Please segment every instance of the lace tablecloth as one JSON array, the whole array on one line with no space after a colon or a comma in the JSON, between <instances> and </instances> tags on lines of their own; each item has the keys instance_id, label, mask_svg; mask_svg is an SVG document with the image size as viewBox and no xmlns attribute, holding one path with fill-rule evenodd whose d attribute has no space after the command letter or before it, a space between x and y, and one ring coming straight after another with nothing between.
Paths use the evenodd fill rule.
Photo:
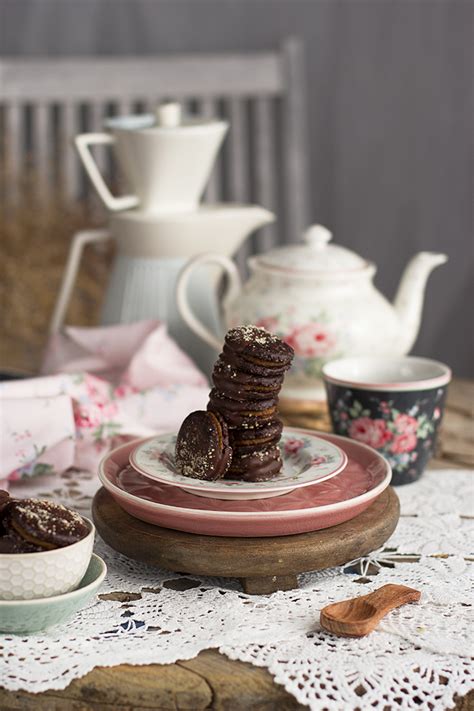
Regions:
<instances>
[{"instance_id":1,"label":"lace tablecloth","mask_svg":"<svg viewBox=\"0 0 474 711\"><path fill-rule=\"evenodd\" d=\"M403 513L397 530L382 551L343 567L300 576L300 589L266 596L244 595L237 581L186 576L159 570L126 559L98 540L95 548L108 564L108 575L98 598L68 623L36 636L25 637L0 635L0 684L11 690L43 691L63 688L98 665L165 663L191 658L206 648L217 648L229 657L265 667L301 703L313 709L345 710L350 708L445 709L453 705L454 694L464 695L474 687L472 634L474 551L473 472L446 470L426 473L421 481L398 489ZM336 638L320 630L319 611L327 603L369 592L387 582L406 584L422 590L422 602L393 611L370 636L360 639ZM95 475L70 470L57 479L41 478L15 485L12 494L55 498L87 515L97 483Z\"/></svg>"}]
</instances>

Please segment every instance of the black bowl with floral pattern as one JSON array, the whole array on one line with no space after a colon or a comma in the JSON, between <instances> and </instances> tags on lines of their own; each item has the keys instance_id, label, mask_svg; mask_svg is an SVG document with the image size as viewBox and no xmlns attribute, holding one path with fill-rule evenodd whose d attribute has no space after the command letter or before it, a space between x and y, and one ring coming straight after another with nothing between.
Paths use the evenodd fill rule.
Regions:
<instances>
[{"instance_id":1,"label":"black bowl with floral pattern","mask_svg":"<svg viewBox=\"0 0 474 711\"><path fill-rule=\"evenodd\" d=\"M451 371L446 365L429 359L406 356L398 358L346 358L329 362L322 369L328 400L328 404L334 432L357 440L374 448L388 460L393 472L392 485L400 485L410 483L419 479L435 449L437 433L442 420L447 387L451 377Z\"/></svg>"}]
</instances>

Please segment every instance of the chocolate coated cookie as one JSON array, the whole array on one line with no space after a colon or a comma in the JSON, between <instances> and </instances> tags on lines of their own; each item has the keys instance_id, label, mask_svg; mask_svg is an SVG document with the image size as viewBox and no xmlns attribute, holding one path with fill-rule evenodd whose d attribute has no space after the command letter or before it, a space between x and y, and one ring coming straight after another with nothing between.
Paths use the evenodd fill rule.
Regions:
<instances>
[{"instance_id":1,"label":"chocolate coated cookie","mask_svg":"<svg viewBox=\"0 0 474 711\"><path fill-rule=\"evenodd\" d=\"M9 494L6 490L0 490L0 517L1 515L3 510L6 506L11 500L11 498Z\"/></svg>"},{"instance_id":2,"label":"chocolate coated cookie","mask_svg":"<svg viewBox=\"0 0 474 711\"><path fill-rule=\"evenodd\" d=\"M278 375L283 377L289 366L276 364L272 365L264 365L265 362L251 357L245 357L232 351L225 343L224 345L221 357L234 366L238 370L243 373L265 377L269 377Z\"/></svg>"},{"instance_id":3,"label":"chocolate coated cookie","mask_svg":"<svg viewBox=\"0 0 474 711\"><path fill-rule=\"evenodd\" d=\"M252 452L233 457L231 465L226 475L227 479L236 479L249 482L265 481L273 478L281 471L282 463L279 447L274 445L266 448L259 448Z\"/></svg>"},{"instance_id":4,"label":"chocolate coated cookie","mask_svg":"<svg viewBox=\"0 0 474 711\"><path fill-rule=\"evenodd\" d=\"M225 337L225 347L233 353L247 360L263 367L271 368L280 367L287 368L291 363L294 353L292 348L275 335L262 328L251 325L245 325L228 331Z\"/></svg>"},{"instance_id":5,"label":"chocolate coated cookie","mask_svg":"<svg viewBox=\"0 0 474 711\"><path fill-rule=\"evenodd\" d=\"M229 467L232 455L232 450L229 444L229 438L228 429L225 421L218 413L209 411L195 411L186 417L182 424L176 441L175 458L177 470L181 475L199 479L213 481L223 477Z\"/></svg>"},{"instance_id":6,"label":"chocolate coated cookie","mask_svg":"<svg viewBox=\"0 0 474 711\"><path fill-rule=\"evenodd\" d=\"M67 546L73 544L88 535L89 527L80 515L60 504L54 502L35 499L16 499L9 502L3 516L3 525L8 536L21 539L25 543L30 544L43 550L49 550Z\"/></svg>"},{"instance_id":7,"label":"chocolate coated cookie","mask_svg":"<svg viewBox=\"0 0 474 711\"><path fill-rule=\"evenodd\" d=\"M222 352L214 366L213 374L226 379L243 385L256 386L261 385L274 388L282 385L284 375L270 371L267 376L258 375L244 372L235 367L226 357Z\"/></svg>"},{"instance_id":8,"label":"chocolate coated cookie","mask_svg":"<svg viewBox=\"0 0 474 711\"><path fill-rule=\"evenodd\" d=\"M230 399L221 394L215 387L210 393L209 399L208 410L220 413L230 427L253 427L258 426L264 422L273 418L276 412L277 398L266 400L254 400L242 402Z\"/></svg>"},{"instance_id":9,"label":"chocolate coated cookie","mask_svg":"<svg viewBox=\"0 0 474 711\"><path fill-rule=\"evenodd\" d=\"M11 500L10 496L8 492L4 490L0 490L0 537L5 533L2 522L3 516L3 512L6 511L7 506Z\"/></svg>"},{"instance_id":10,"label":"chocolate coated cookie","mask_svg":"<svg viewBox=\"0 0 474 711\"><path fill-rule=\"evenodd\" d=\"M231 364L220 359L214 368L212 375L212 380L216 388L223 394L232 399L239 400L253 399L256 400L262 400L278 396L283 380L283 375L267 377L253 375L244 373L238 370Z\"/></svg>"},{"instance_id":11,"label":"chocolate coated cookie","mask_svg":"<svg viewBox=\"0 0 474 711\"><path fill-rule=\"evenodd\" d=\"M253 451L259 447L266 447L277 444L280 439L283 427L283 422L275 417L258 427L252 428L234 428L229 431L231 445L235 455L246 453Z\"/></svg>"},{"instance_id":12,"label":"chocolate coated cookie","mask_svg":"<svg viewBox=\"0 0 474 711\"><path fill-rule=\"evenodd\" d=\"M13 534L9 534L0 536L0 553L5 554L30 553L45 551L45 549L39 546L27 542L21 539L20 537Z\"/></svg>"}]
</instances>

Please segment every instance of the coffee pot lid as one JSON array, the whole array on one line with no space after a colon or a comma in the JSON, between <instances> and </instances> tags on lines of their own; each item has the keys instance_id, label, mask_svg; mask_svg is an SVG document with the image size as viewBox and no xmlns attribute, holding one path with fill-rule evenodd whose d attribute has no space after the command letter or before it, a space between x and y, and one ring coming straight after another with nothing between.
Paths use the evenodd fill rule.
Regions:
<instances>
[{"instance_id":1,"label":"coffee pot lid","mask_svg":"<svg viewBox=\"0 0 474 711\"><path fill-rule=\"evenodd\" d=\"M183 114L182 104L178 102L165 102L158 105L155 113L137 114L122 116L118 116L106 119L105 124L106 128L111 129L118 129L134 131L138 131L146 129L180 129L193 128L205 126L211 126L224 123L217 119L205 119L197 117L184 117Z\"/></svg>"},{"instance_id":2,"label":"coffee pot lid","mask_svg":"<svg viewBox=\"0 0 474 711\"><path fill-rule=\"evenodd\" d=\"M305 244L293 245L272 250L259 257L257 262L260 266L277 269L279 271L299 272L304 273L350 271L365 268L368 262L352 251L339 245L329 243L332 238L332 233L324 226L316 224L309 227L304 234Z\"/></svg>"}]
</instances>

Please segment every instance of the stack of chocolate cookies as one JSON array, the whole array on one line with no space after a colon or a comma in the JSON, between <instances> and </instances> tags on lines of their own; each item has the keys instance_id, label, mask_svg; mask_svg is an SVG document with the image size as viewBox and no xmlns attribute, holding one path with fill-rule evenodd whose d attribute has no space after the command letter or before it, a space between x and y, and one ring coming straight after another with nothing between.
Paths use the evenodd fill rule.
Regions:
<instances>
[{"instance_id":1,"label":"stack of chocolate cookies","mask_svg":"<svg viewBox=\"0 0 474 711\"><path fill-rule=\"evenodd\" d=\"M211 391L207 409L220 415L228 426L232 458L224 477L248 481L261 481L272 478L278 474L282 465L278 444L282 430L282 422L278 419L277 404L285 373L291 365L293 351L291 347L264 329L249 325L232 329L227 333L223 350L215 365L212 376L214 386Z\"/></svg>"}]
</instances>

